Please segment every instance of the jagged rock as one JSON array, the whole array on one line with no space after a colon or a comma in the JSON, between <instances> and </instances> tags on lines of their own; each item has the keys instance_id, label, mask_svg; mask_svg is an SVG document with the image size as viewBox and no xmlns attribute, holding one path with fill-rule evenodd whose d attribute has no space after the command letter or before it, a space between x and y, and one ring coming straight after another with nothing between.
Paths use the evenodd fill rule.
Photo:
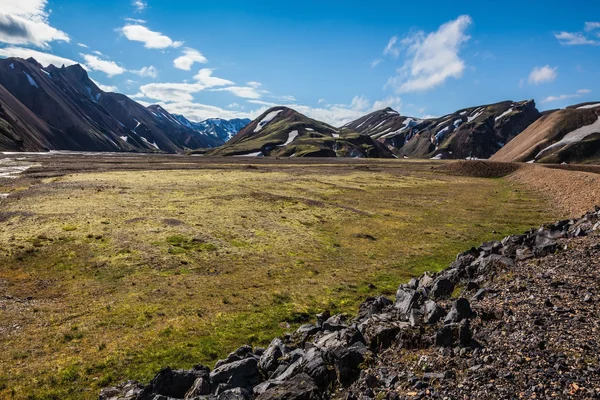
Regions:
<instances>
[{"instance_id":1,"label":"jagged rock","mask_svg":"<svg viewBox=\"0 0 600 400\"><path fill-rule=\"evenodd\" d=\"M223 365L231 363L237 361L242 360L250 356L253 356L252 351L252 346L246 345L239 348L235 351L229 354L227 358L223 360L218 360L214 367L217 368Z\"/></svg>"},{"instance_id":2,"label":"jagged rock","mask_svg":"<svg viewBox=\"0 0 600 400\"><path fill-rule=\"evenodd\" d=\"M486 274L491 271L501 271L509 268L514 267L515 263L513 259L500 255L496 254L492 254L481 259L477 273L481 275Z\"/></svg>"},{"instance_id":3,"label":"jagged rock","mask_svg":"<svg viewBox=\"0 0 600 400\"><path fill-rule=\"evenodd\" d=\"M309 338L313 336L322 330L322 326L310 324L306 324L299 327L293 335L293 339L295 342L303 345Z\"/></svg>"},{"instance_id":4,"label":"jagged rock","mask_svg":"<svg viewBox=\"0 0 600 400\"><path fill-rule=\"evenodd\" d=\"M423 321L423 312L419 309L412 309L409 314L408 320L410 325L413 327L420 325Z\"/></svg>"},{"instance_id":5,"label":"jagged rock","mask_svg":"<svg viewBox=\"0 0 600 400\"><path fill-rule=\"evenodd\" d=\"M468 301L468 300L461 298L456 300L453 304L452 308L444 320L445 324L457 323L463 320L472 318L476 315L472 310Z\"/></svg>"},{"instance_id":6,"label":"jagged rock","mask_svg":"<svg viewBox=\"0 0 600 400\"><path fill-rule=\"evenodd\" d=\"M279 364L279 360L284 354L286 347L281 339L277 338L272 341L261 357L258 364L261 371L268 377L276 370Z\"/></svg>"},{"instance_id":7,"label":"jagged rock","mask_svg":"<svg viewBox=\"0 0 600 400\"><path fill-rule=\"evenodd\" d=\"M193 399L199 396L208 395L211 393L211 388L210 381L208 376L202 377L196 379L196 380L192 386L185 395L184 399L189 400Z\"/></svg>"},{"instance_id":8,"label":"jagged rock","mask_svg":"<svg viewBox=\"0 0 600 400\"><path fill-rule=\"evenodd\" d=\"M368 318L372 316L380 313L387 307L391 306L394 303L385 296L380 296L376 298L370 298L368 299L360 305L358 315L355 321L363 321Z\"/></svg>"},{"instance_id":9,"label":"jagged rock","mask_svg":"<svg viewBox=\"0 0 600 400\"><path fill-rule=\"evenodd\" d=\"M312 377L314 381L321 391L325 391L334 377L324 361L322 352L316 348L307 349L304 359L303 369L308 375Z\"/></svg>"},{"instance_id":10,"label":"jagged rock","mask_svg":"<svg viewBox=\"0 0 600 400\"><path fill-rule=\"evenodd\" d=\"M415 308L419 308L422 302L423 297L421 293L410 289L399 288L396 295L396 300L395 307L400 314L407 315L411 309Z\"/></svg>"},{"instance_id":11,"label":"jagged rock","mask_svg":"<svg viewBox=\"0 0 600 400\"><path fill-rule=\"evenodd\" d=\"M137 398L140 400L152 399L155 394L176 398L184 398L188 392L199 378L207 379L209 374L209 368L199 365L190 370L173 370L168 367L161 370Z\"/></svg>"},{"instance_id":12,"label":"jagged rock","mask_svg":"<svg viewBox=\"0 0 600 400\"><path fill-rule=\"evenodd\" d=\"M453 282L446 278L441 278L436 280L431 290L430 295L433 299L439 299L447 297L451 295L454 289L455 285Z\"/></svg>"},{"instance_id":13,"label":"jagged rock","mask_svg":"<svg viewBox=\"0 0 600 400\"><path fill-rule=\"evenodd\" d=\"M365 342L372 351L376 352L388 348L395 340L398 334L403 329L411 325L406 322L397 321L392 314L380 314L372 317L360 324L358 328L365 340Z\"/></svg>"},{"instance_id":14,"label":"jagged rock","mask_svg":"<svg viewBox=\"0 0 600 400\"><path fill-rule=\"evenodd\" d=\"M99 396L99 400L136 400L141 393L144 388L144 386L139 383L135 381L128 381L116 387L102 389Z\"/></svg>"},{"instance_id":15,"label":"jagged rock","mask_svg":"<svg viewBox=\"0 0 600 400\"><path fill-rule=\"evenodd\" d=\"M304 373L297 375L288 381L270 388L255 398L257 400L320 400L322 399L317 386L313 380L308 374Z\"/></svg>"},{"instance_id":16,"label":"jagged rock","mask_svg":"<svg viewBox=\"0 0 600 400\"><path fill-rule=\"evenodd\" d=\"M353 382L358 376L360 372L359 367L366 359L369 356L370 352L364 344L359 342L349 347L339 347L328 353L329 361L334 365L338 381L341 385L346 386Z\"/></svg>"},{"instance_id":17,"label":"jagged rock","mask_svg":"<svg viewBox=\"0 0 600 400\"><path fill-rule=\"evenodd\" d=\"M323 331L327 332L338 331L342 330L348 327L346 323L346 316L342 314L337 315L333 316L328 319L324 322L322 327Z\"/></svg>"},{"instance_id":18,"label":"jagged rock","mask_svg":"<svg viewBox=\"0 0 600 400\"><path fill-rule=\"evenodd\" d=\"M466 347L471 344L472 338L469 321L466 320L461 323L454 323L446 324L437 331L435 335L435 345L441 347L452 347L459 343L461 347Z\"/></svg>"},{"instance_id":19,"label":"jagged rock","mask_svg":"<svg viewBox=\"0 0 600 400\"><path fill-rule=\"evenodd\" d=\"M252 400L252 396L248 390L241 388L233 388L235 389L230 389L223 392L218 395L217 400Z\"/></svg>"},{"instance_id":20,"label":"jagged rock","mask_svg":"<svg viewBox=\"0 0 600 400\"><path fill-rule=\"evenodd\" d=\"M435 302L431 300L427 300L424 305L424 319L427 324L434 324L436 323L446 316L446 312L443 307L440 306Z\"/></svg>"},{"instance_id":21,"label":"jagged rock","mask_svg":"<svg viewBox=\"0 0 600 400\"><path fill-rule=\"evenodd\" d=\"M213 386L214 387L222 384L221 388L244 388L250 390L260 382L261 378L258 366L258 360L255 358L247 358L245 359L222 365L217 368L210 373L210 379Z\"/></svg>"},{"instance_id":22,"label":"jagged rock","mask_svg":"<svg viewBox=\"0 0 600 400\"><path fill-rule=\"evenodd\" d=\"M493 254L498 254L500 251L502 247L502 243L497 241L490 241L492 242L487 242L482 244L479 248L480 251L486 256Z\"/></svg>"}]
</instances>

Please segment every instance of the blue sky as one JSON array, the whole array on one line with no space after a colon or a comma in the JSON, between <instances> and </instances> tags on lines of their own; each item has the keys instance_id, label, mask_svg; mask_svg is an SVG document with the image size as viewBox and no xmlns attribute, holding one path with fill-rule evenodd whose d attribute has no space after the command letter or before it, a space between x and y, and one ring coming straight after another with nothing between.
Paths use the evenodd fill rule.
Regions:
<instances>
[{"instance_id":1,"label":"blue sky","mask_svg":"<svg viewBox=\"0 0 600 400\"><path fill-rule=\"evenodd\" d=\"M493 4L480 1L433 1L423 2L377 1L306 1L300 2L223 0L209 1L126 0L118 1L70 0L0 0L0 56L33 56L43 63L81 63L102 87L127 94L143 104L158 103L193 120L215 117L255 117L271 105L289 105L315 118L338 125L388 105L408 116L442 115L464 107L506 100L534 99L542 111L600 98L600 2L579 0L575 8L565 1L533 1Z\"/></svg>"}]
</instances>

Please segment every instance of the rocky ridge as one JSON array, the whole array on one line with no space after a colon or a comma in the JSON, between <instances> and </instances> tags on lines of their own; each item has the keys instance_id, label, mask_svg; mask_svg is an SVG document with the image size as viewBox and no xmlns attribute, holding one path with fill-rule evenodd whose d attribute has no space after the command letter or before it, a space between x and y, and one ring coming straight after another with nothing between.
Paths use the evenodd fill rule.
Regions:
<instances>
[{"instance_id":1,"label":"rocky ridge","mask_svg":"<svg viewBox=\"0 0 600 400\"><path fill-rule=\"evenodd\" d=\"M302 326L292 334L273 340L266 350L244 345L216 364L213 370L199 365L190 370L162 369L147 386L131 381L116 387L102 390L99 400L244 399L311 399L518 398L600 398L600 345L596 339L600 326L600 306L596 292L600 277L600 206L579 219L564 220L497 241L485 243L460 254L447 270L437 273L427 273L399 287L394 301L382 296L368 299L360 306L358 315L351 319L343 315L318 315L315 323Z\"/></svg>"}]
</instances>

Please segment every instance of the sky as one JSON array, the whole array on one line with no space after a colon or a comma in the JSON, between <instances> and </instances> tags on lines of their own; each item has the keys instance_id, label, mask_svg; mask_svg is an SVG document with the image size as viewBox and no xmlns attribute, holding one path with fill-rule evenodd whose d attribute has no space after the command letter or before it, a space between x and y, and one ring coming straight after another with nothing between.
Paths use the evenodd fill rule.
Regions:
<instances>
[{"instance_id":1,"label":"sky","mask_svg":"<svg viewBox=\"0 0 600 400\"><path fill-rule=\"evenodd\" d=\"M508 100L534 99L541 111L600 99L600 1L577 0L577 7L565 0L530 0L516 3L471 1L397 1L305 0L300 2L229 0L0 0L0 57L34 57L44 65L81 64L103 90L123 93L144 105L159 104L169 111L199 121L208 118L255 118L274 105L286 105L313 118L338 126L388 105L404 115L416 117L440 116L462 108Z\"/></svg>"}]
</instances>

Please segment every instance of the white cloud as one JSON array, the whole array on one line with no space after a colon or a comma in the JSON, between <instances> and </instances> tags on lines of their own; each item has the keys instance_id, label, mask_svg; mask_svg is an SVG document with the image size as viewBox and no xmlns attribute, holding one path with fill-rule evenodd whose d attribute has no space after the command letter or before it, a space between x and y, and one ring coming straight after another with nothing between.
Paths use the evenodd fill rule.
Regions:
<instances>
[{"instance_id":1,"label":"white cloud","mask_svg":"<svg viewBox=\"0 0 600 400\"><path fill-rule=\"evenodd\" d=\"M204 64L208 62L208 61L199 51L192 48L185 48L183 51L183 55L177 58L173 62L174 66L179 69L189 71L195 62Z\"/></svg>"},{"instance_id":2,"label":"white cloud","mask_svg":"<svg viewBox=\"0 0 600 400\"><path fill-rule=\"evenodd\" d=\"M164 102L180 102L178 103L192 102L194 98L193 94L212 88L221 86L234 85L232 81L212 76L213 69L202 69L194 77L196 82L192 83L154 83L141 86L139 93L133 96L135 98L148 98L158 100Z\"/></svg>"},{"instance_id":3,"label":"white cloud","mask_svg":"<svg viewBox=\"0 0 600 400\"><path fill-rule=\"evenodd\" d=\"M130 24L116 30L123 34L128 40L144 43L144 47L151 49L165 49L170 47L175 48L179 47L184 43L180 41L175 41L159 32L152 31L144 26L137 24Z\"/></svg>"},{"instance_id":4,"label":"white cloud","mask_svg":"<svg viewBox=\"0 0 600 400\"><path fill-rule=\"evenodd\" d=\"M592 92L588 89L581 89L576 92L577 93L571 94L564 94L556 96L551 96L547 97L542 100L542 103L546 103L560 101L575 98L581 97Z\"/></svg>"},{"instance_id":5,"label":"white cloud","mask_svg":"<svg viewBox=\"0 0 600 400\"><path fill-rule=\"evenodd\" d=\"M142 19L130 18L125 18L126 21L131 22L138 24L144 24L148 21Z\"/></svg>"},{"instance_id":6,"label":"white cloud","mask_svg":"<svg viewBox=\"0 0 600 400\"><path fill-rule=\"evenodd\" d=\"M42 48L49 48L49 43L53 41L62 41L69 42L70 38L66 33L51 26L48 20L50 11L46 11L47 0L0 0L0 42L15 45L33 45Z\"/></svg>"},{"instance_id":7,"label":"white cloud","mask_svg":"<svg viewBox=\"0 0 600 400\"><path fill-rule=\"evenodd\" d=\"M142 12L146 9L148 5L146 1L140 0L133 0L131 4L135 9L136 12Z\"/></svg>"},{"instance_id":8,"label":"white cloud","mask_svg":"<svg viewBox=\"0 0 600 400\"><path fill-rule=\"evenodd\" d=\"M398 37L397 36L393 36L388 42L387 46L386 47L383 52L383 55L390 55L394 57L394 58L398 58L400 55L400 48L396 46L396 45L398 41Z\"/></svg>"},{"instance_id":9,"label":"white cloud","mask_svg":"<svg viewBox=\"0 0 600 400\"><path fill-rule=\"evenodd\" d=\"M78 63L78 62L62 57L51 54L38 51L30 49L19 47L10 46L5 48L0 48L0 57L17 57L25 59L32 57L45 67L51 64L60 67L63 65L68 66L73 65Z\"/></svg>"},{"instance_id":10,"label":"white cloud","mask_svg":"<svg viewBox=\"0 0 600 400\"><path fill-rule=\"evenodd\" d=\"M112 85L104 85L90 78L94 84L103 91L106 92L118 92L118 88L116 86Z\"/></svg>"},{"instance_id":11,"label":"white cloud","mask_svg":"<svg viewBox=\"0 0 600 400\"><path fill-rule=\"evenodd\" d=\"M228 105L227 108L233 109L236 108L240 108L240 104L236 103L232 103Z\"/></svg>"},{"instance_id":12,"label":"white cloud","mask_svg":"<svg viewBox=\"0 0 600 400\"><path fill-rule=\"evenodd\" d=\"M159 105L166 109L170 113L183 115L191 121L202 121L211 118L221 118L225 119L244 118L248 118L252 119L256 118L265 111L266 111L267 107L263 107L249 112L237 111L239 110L224 109L214 106L191 102L176 102L168 103L160 102Z\"/></svg>"},{"instance_id":13,"label":"white cloud","mask_svg":"<svg viewBox=\"0 0 600 400\"><path fill-rule=\"evenodd\" d=\"M87 69L95 71L100 71L106 73L110 77L122 74L127 71L127 70L119 65L113 61L104 60L94 55L86 54L80 54L80 56L84 58Z\"/></svg>"},{"instance_id":14,"label":"white cloud","mask_svg":"<svg viewBox=\"0 0 600 400\"><path fill-rule=\"evenodd\" d=\"M211 89L211 91L220 92L226 91L231 93L236 96L241 98L252 99L260 99L266 91L260 90L254 87L246 86L247 87L241 86L230 86L216 89Z\"/></svg>"},{"instance_id":15,"label":"white cloud","mask_svg":"<svg viewBox=\"0 0 600 400\"><path fill-rule=\"evenodd\" d=\"M99 51L96 50L91 52L100 56L104 56L103 53L102 53Z\"/></svg>"},{"instance_id":16,"label":"white cloud","mask_svg":"<svg viewBox=\"0 0 600 400\"><path fill-rule=\"evenodd\" d=\"M588 32L598 29L600 29L600 22L586 22L584 28L585 31Z\"/></svg>"},{"instance_id":17,"label":"white cloud","mask_svg":"<svg viewBox=\"0 0 600 400\"><path fill-rule=\"evenodd\" d=\"M370 64L372 68L375 68L376 67L384 61L381 59L375 59L377 60L373 60Z\"/></svg>"},{"instance_id":18,"label":"white cloud","mask_svg":"<svg viewBox=\"0 0 600 400\"><path fill-rule=\"evenodd\" d=\"M593 40L587 38L587 36L580 32L561 32L553 34L557 40L558 39L560 44L566 46L587 45L591 45L596 46L600 45L600 42Z\"/></svg>"},{"instance_id":19,"label":"white cloud","mask_svg":"<svg viewBox=\"0 0 600 400\"><path fill-rule=\"evenodd\" d=\"M456 19L440 26L437 31L427 34L423 32L417 32L402 40L402 44L407 47L407 53L410 57L398 71L398 75L389 79L385 87L393 87L398 93L426 91L441 85L449 78L457 79L461 77L466 66L459 54L461 47L471 38L466 33L467 29L473 22L470 16L462 15ZM395 55L395 48L396 41L391 40L390 54Z\"/></svg>"},{"instance_id":20,"label":"white cloud","mask_svg":"<svg viewBox=\"0 0 600 400\"><path fill-rule=\"evenodd\" d=\"M154 66L150 66L148 67L144 67L139 70L135 70L129 71L137 75L142 77L146 77L157 78L158 76L158 71Z\"/></svg>"},{"instance_id":21,"label":"white cloud","mask_svg":"<svg viewBox=\"0 0 600 400\"><path fill-rule=\"evenodd\" d=\"M553 82L557 77L557 67L551 67L548 65L541 67L535 67L530 74L528 80L529 84L538 85L544 83Z\"/></svg>"},{"instance_id":22,"label":"white cloud","mask_svg":"<svg viewBox=\"0 0 600 400\"><path fill-rule=\"evenodd\" d=\"M320 104L322 104L326 102L326 100L322 98L318 99L317 103Z\"/></svg>"},{"instance_id":23,"label":"white cloud","mask_svg":"<svg viewBox=\"0 0 600 400\"><path fill-rule=\"evenodd\" d=\"M82 43L77 43L78 46L84 48L89 48L88 46Z\"/></svg>"}]
</instances>

